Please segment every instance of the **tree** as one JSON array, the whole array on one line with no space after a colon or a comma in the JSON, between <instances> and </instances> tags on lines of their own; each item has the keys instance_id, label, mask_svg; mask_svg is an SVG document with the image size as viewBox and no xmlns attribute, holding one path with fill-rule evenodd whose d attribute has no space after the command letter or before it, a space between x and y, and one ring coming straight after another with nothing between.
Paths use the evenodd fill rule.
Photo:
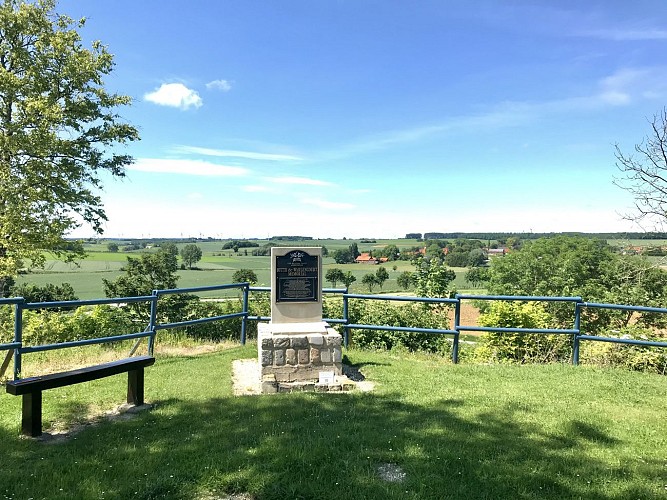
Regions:
<instances>
[{"instance_id":1,"label":"tree","mask_svg":"<svg viewBox=\"0 0 667 500\"><path fill-rule=\"evenodd\" d=\"M404 271L398 276L397 280L397 284L402 288L406 290L408 290L412 284L413 282L413 273L408 271Z\"/></svg>"},{"instance_id":2,"label":"tree","mask_svg":"<svg viewBox=\"0 0 667 500\"><path fill-rule=\"evenodd\" d=\"M379 256L384 257L391 261L398 260L400 254L400 250L395 244L390 244L385 246L382 250L380 250Z\"/></svg>"},{"instance_id":3,"label":"tree","mask_svg":"<svg viewBox=\"0 0 667 500\"><path fill-rule=\"evenodd\" d=\"M108 242L107 248L109 252L116 253L119 251L119 246L118 244L114 242L110 242L109 244Z\"/></svg>"},{"instance_id":4,"label":"tree","mask_svg":"<svg viewBox=\"0 0 667 500\"><path fill-rule=\"evenodd\" d=\"M257 276L255 272L249 269L240 269L235 271L232 277L232 281L235 283L243 283L247 282L251 284L255 284L258 280Z\"/></svg>"},{"instance_id":5,"label":"tree","mask_svg":"<svg viewBox=\"0 0 667 500\"><path fill-rule=\"evenodd\" d=\"M342 270L338 268L331 268L326 272L325 277L326 281L331 282L333 287L336 287L337 282L341 281L342 282L345 276Z\"/></svg>"},{"instance_id":6,"label":"tree","mask_svg":"<svg viewBox=\"0 0 667 500\"><path fill-rule=\"evenodd\" d=\"M467 261L467 267L477 267L482 265L487 261L487 256L485 252L479 248L470 250L468 254Z\"/></svg>"},{"instance_id":7,"label":"tree","mask_svg":"<svg viewBox=\"0 0 667 500\"><path fill-rule=\"evenodd\" d=\"M489 269L486 267L473 267L466 272L465 278L466 282L470 283L473 287L477 287L489 281Z\"/></svg>"},{"instance_id":8,"label":"tree","mask_svg":"<svg viewBox=\"0 0 667 500\"><path fill-rule=\"evenodd\" d=\"M355 258L352 255L349 249L339 249L335 250L332 254L334 261L338 264L353 263Z\"/></svg>"},{"instance_id":9,"label":"tree","mask_svg":"<svg viewBox=\"0 0 667 500\"><path fill-rule=\"evenodd\" d=\"M200 247L194 244L187 244L181 249L180 253L181 257L186 265L192 270L192 266L202 258L202 251Z\"/></svg>"},{"instance_id":10,"label":"tree","mask_svg":"<svg viewBox=\"0 0 667 500\"><path fill-rule=\"evenodd\" d=\"M663 108L661 112L655 115L650 122L650 131L648 136L640 143L634 146L634 154L624 154L617 143L615 147L616 165L623 175L614 179L614 183L631 194L635 200L636 214L626 214L626 218L638 222L645 220L656 222L664 222L667 218L667 108Z\"/></svg>"},{"instance_id":11,"label":"tree","mask_svg":"<svg viewBox=\"0 0 667 500\"><path fill-rule=\"evenodd\" d=\"M366 273L362 278L362 283L368 287L370 293L371 292L372 292L374 286L378 283L376 275L373 273Z\"/></svg>"},{"instance_id":12,"label":"tree","mask_svg":"<svg viewBox=\"0 0 667 500\"><path fill-rule=\"evenodd\" d=\"M354 261L360 254L357 243L353 242L349 247L349 251L351 255L351 260Z\"/></svg>"},{"instance_id":13,"label":"tree","mask_svg":"<svg viewBox=\"0 0 667 500\"><path fill-rule=\"evenodd\" d=\"M354 282L356 281L356 277L353 275L351 271L347 271L340 281L345 285L345 287L349 289L350 285Z\"/></svg>"},{"instance_id":14,"label":"tree","mask_svg":"<svg viewBox=\"0 0 667 500\"><path fill-rule=\"evenodd\" d=\"M76 21L55 12L55 0L40 0L30 3L24 0L5 0L0 7L0 224L3 237L0 246L0 275L14 275L26 258L36 266L44 265L44 249L70 260L82 254L83 247L68 248L64 237L84 222L100 233L107 218L97 189L101 187L103 173L122 178L126 166L133 161L130 156L118 153L114 146L139 139L137 129L118 118L117 107L130 104L130 97L107 92L102 79L113 70L113 57L100 42L94 42L91 49L86 49L77 30L84 27L85 20Z\"/></svg>"},{"instance_id":15,"label":"tree","mask_svg":"<svg viewBox=\"0 0 667 500\"><path fill-rule=\"evenodd\" d=\"M415 284L415 291L417 296L428 297L446 297L450 295L449 284L455 280L456 276L455 272L447 267L436 259L428 261L422 257L418 257L413 263L416 269L413 275L413 279Z\"/></svg>"},{"instance_id":16,"label":"tree","mask_svg":"<svg viewBox=\"0 0 667 500\"><path fill-rule=\"evenodd\" d=\"M164 251L174 256L174 257L178 257L179 253L179 252L178 248L176 244L172 242L165 242L160 245L160 248Z\"/></svg>"},{"instance_id":17,"label":"tree","mask_svg":"<svg viewBox=\"0 0 667 500\"><path fill-rule=\"evenodd\" d=\"M155 253L143 253L139 258L127 257L127 263L124 268L125 274L112 281L103 278L104 291L107 297L126 297L150 295L154 289L175 289L178 278L176 274L177 266L177 258L170 253L161 249Z\"/></svg>"},{"instance_id":18,"label":"tree","mask_svg":"<svg viewBox=\"0 0 667 500\"><path fill-rule=\"evenodd\" d=\"M380 288L381 290L383 286L383 285L389 278L389 274L385 268L383 267L379 267L376 272L375 274L376 282Z\"/></svg>"}]
</instances>

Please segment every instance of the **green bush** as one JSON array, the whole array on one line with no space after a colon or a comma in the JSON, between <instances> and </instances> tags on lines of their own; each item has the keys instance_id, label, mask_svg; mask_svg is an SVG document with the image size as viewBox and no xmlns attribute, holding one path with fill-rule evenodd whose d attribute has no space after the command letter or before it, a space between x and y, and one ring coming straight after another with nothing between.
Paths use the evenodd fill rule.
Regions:
<instances>
[{"instance_id":1,"label":"green bush","mask_svg":"<svg viewBox=\"0 0 667 500\"><path fill-rule=\"evenodd\" d=\"M349 315L351 323L383 326L446 329L450 328L447 312L442 307L419 304L405 304L395 305L385 301L370 301L350 300L349 305ZM429 333L414 333L399 331L360 329L355 329L350 331L350 345L362 349L374 349L389 350L395 348L402 348L412 352L418 351L447 354L451 353L451 336ZM324 302L324 316L330 318L342 318L342 302L332 300ZM342 326L338 326L338 330L342 331Z\"/></svg>"},{"instance_id":2,"label":"green bush","mask_svg":"<svg viewBox=\"0 0 667 500\"><path fill-rule=\"evenodd\" d=\"M662 374L667 374L667 348L636 346L606 342L592 341L580 341L580 362L594 363L603 366L625 367L632 370L656 372ZM667 342L667 336L639 326L633 325L619 330L616 335L622 338Z\"/></svg>"},{"instance_id":3,"label":"green bush","mask_svg":"<svg viewBox=\"0 0 667 500\"><path fill-rule=\"evenodd\" d=\"M547 362L568 360L571 356L571 336L562 334L540 334L493 332L486 332L481 336L482 345L477 352L478 356L488 361L533 362ZM554 322L553 318L540 303L533 302L523 303L499 301L492 303L488 308L479 318L480 326L488 327L541 329L550 327Z\"/></svg>"},{"instance_id":4,"label":"green bush","mask_svg":"<svg viewBox=\"0 0 667 500\"><path fill-rule=\"evenodd\" d=\"M23 341L25 345L38 345L106 337L134 333L143 329L132 322L127 311L122 308L103 305L91 307L80 307L72 312L60 312L45 310L27 310L23 312Z\"/></svg>"}]
</instances>

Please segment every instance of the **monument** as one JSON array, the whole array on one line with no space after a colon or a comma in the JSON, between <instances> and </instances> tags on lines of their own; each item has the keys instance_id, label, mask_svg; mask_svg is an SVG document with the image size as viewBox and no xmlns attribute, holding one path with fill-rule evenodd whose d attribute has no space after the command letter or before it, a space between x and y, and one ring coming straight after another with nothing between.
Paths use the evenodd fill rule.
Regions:
<instances>
[{"instance_id":1,"label":"monument","mask_svg":"<svg viewBox=\"0 0 667 500\"><path fill-rule=\"evenodd\" d=\"M322 320L322 247L308 247L298 248L274 247L271 251L271 322L258 325L258 357L261 373L262 393L271 393L298 390L346 390L345 379L342 374L342 336Z\"/></svg>"}]
</instances>

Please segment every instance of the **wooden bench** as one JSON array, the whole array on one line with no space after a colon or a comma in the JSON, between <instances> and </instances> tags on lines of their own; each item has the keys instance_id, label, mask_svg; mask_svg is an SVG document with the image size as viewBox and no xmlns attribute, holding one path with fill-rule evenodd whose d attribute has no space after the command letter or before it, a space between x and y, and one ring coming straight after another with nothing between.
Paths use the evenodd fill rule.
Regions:
<instances>
[{"instance_id":1,"label":"wooden bench","mask_svg":"<svg viewBox=\"0 0 667 500\"><path fill-rule=\"evenodd\" d=\"M66 386L98 379L123 373L128 372L127 402L136 406L144 404L144 368L154 364L155 358L151 356L137 356L84 368L41 376L31 377L6 382L6 393L23 396L22 403L22 421L21 430L24 435L36 437L42 435L42 391L49 389Z\"/></svg>"}]
</instances>

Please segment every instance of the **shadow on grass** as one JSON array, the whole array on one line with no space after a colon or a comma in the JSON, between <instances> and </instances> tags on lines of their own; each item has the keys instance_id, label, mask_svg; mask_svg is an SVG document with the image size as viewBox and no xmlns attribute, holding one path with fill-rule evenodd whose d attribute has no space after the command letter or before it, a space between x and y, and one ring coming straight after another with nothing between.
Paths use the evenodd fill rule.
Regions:
<instances>
[{"instance_id":1,"label":"shadow on grass","mask_svg":"<svg viewBox=\"0 0 667 500\"><path fill-rule=\"evenodd\" d=\"M66 442L50 446L16 437L0 426L0 494L15 498L224 498L223 493L247 493L256 499L421 498L580 498L593 499L658 498L658 490L641 484L660 484L663 464L649 463L632 473L590 456L586 450L591 440L613 450L620 443L593 425L572 420L562 433L549 434L540 425L517 421L524 410L507 405L499 411L463 413L466 401L445 398L427 407L405 403L398 394L365 394L297 394L262 397L223 397L199 401L171 398L156 402L155 409L124 421L105 422L85 429ZM382 464L397 464L406 475L404 482L382 481L377 471Z\"/></svg>"}]
</instances>

